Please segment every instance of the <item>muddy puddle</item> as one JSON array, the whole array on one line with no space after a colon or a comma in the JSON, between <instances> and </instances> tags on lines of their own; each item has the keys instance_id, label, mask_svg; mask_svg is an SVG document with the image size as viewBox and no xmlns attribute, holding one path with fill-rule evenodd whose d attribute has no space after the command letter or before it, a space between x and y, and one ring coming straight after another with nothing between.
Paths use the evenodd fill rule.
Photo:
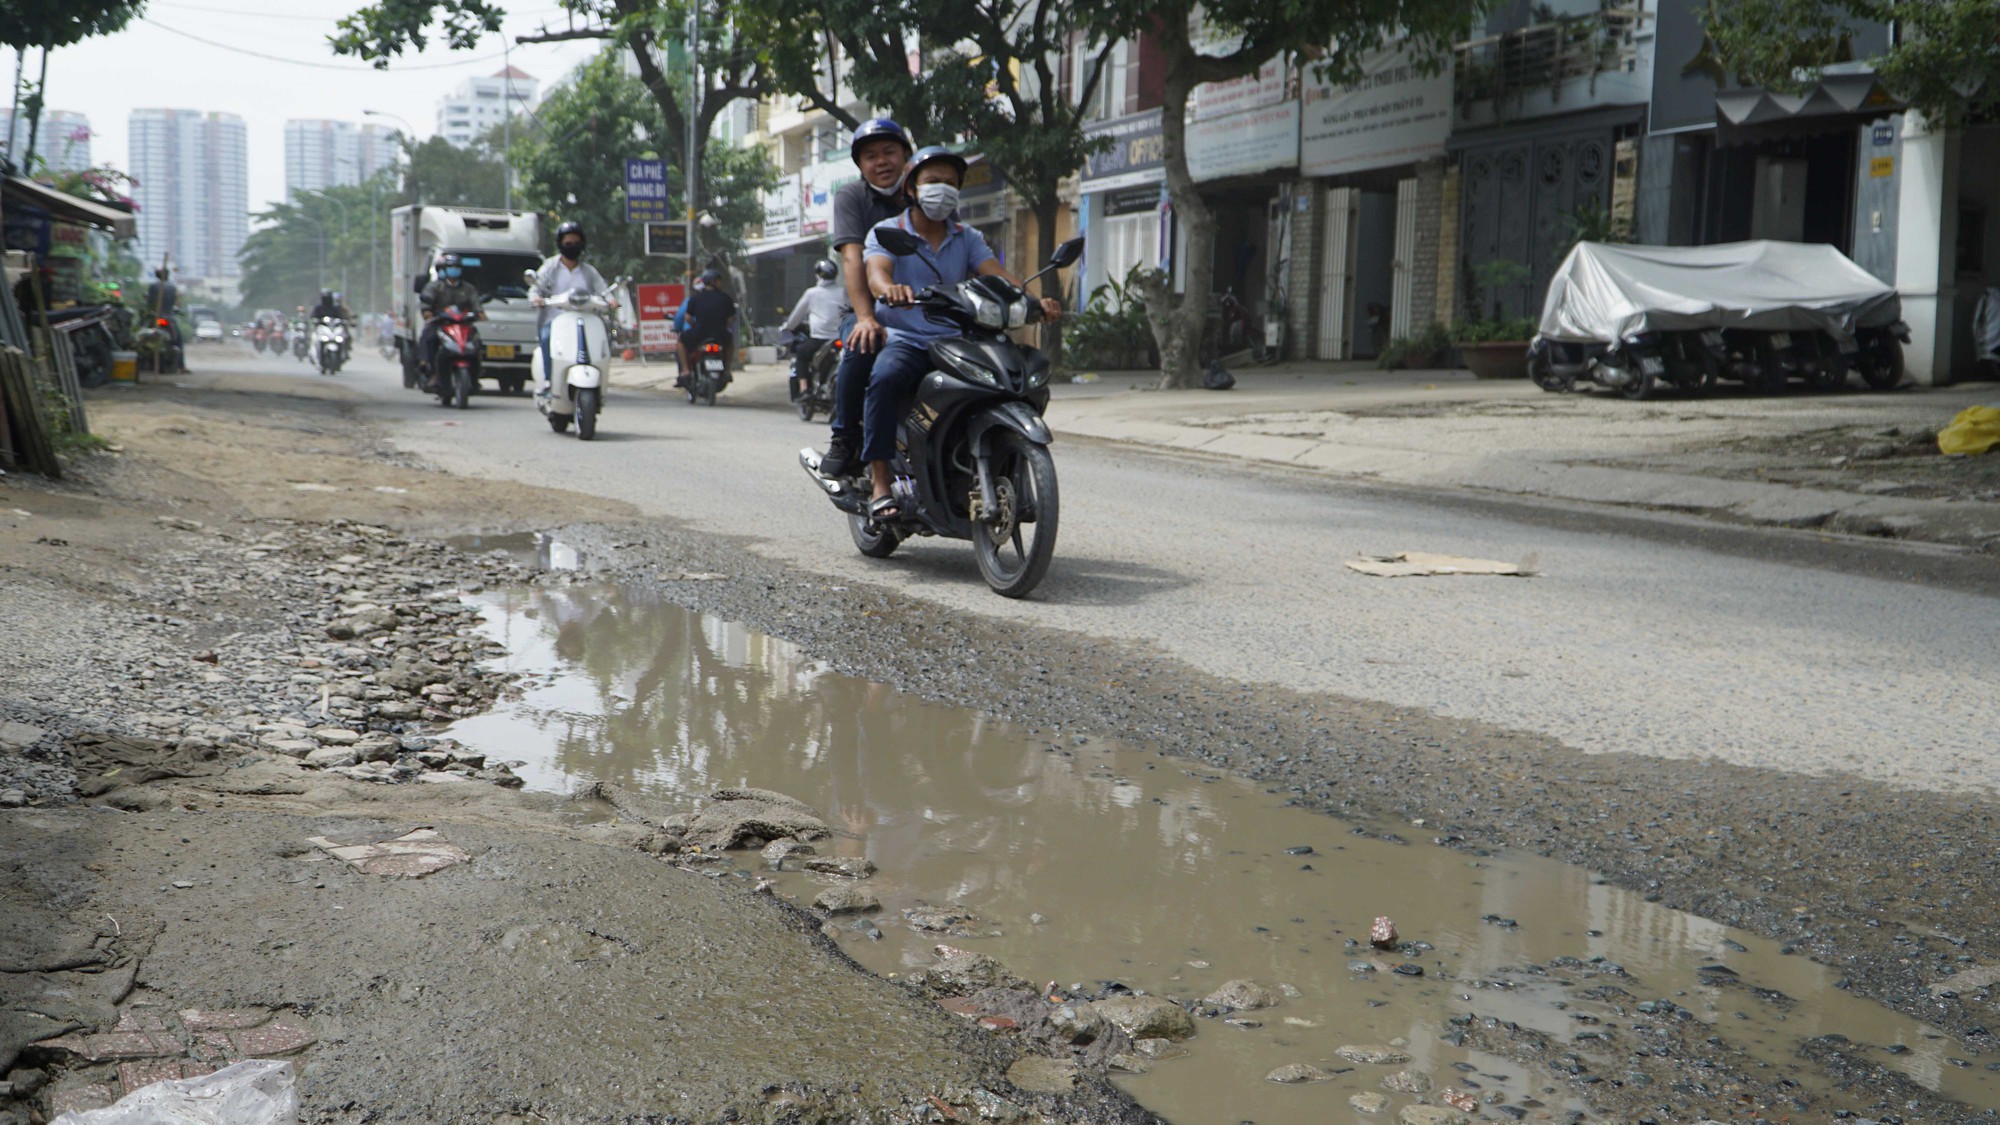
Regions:
<instances>
[{"instance_id":1,"label":"muddy puddle","mask_svg":"<svg viewBox=\"0 0 2000 1125\"><path fill-rule=\"evenodd\" d=\"M1033 980L1092 994L1110 982L1177 999L1198 999L1237 977L1297 990L1277 1007L1235 1014L1258 1027L1204 1017L1182 1053L1118 1080L1146 1105L1180 1125L1283 1124L1361 1119L1347 1102L1402 1069L1480 1099L1482 1118L1565 1121L1580 1108L1546 1069L1455 1046L1453 1017L1470 1011L1540 1030L1620 1081L1654 1011L1685 1010L1726 1042L1825 1098L1816 1108L1865 1110L1877 1098L1837 1093L1797 1056L1802 1041L1838 1033L1854 1054L1969 1106L2000 1107L2000 1075L1971 1047L1836 987L1837 974L1757 937L1645 902L1573 868L1529 856L1474 856L1433 845L1422 825L1358 825L1298 809L1249 783L1075 733L1026 729L830 672L796 647L626 588L583 584L480 594L487 632L510 650L506 668L527 677L521 697L453 728L455 738L518 766L529 787L559 792L598 779L694 804L716 787L754 784L810 802L840 834L820 852L868 857L880 869L866 884L885 908L867 920L838 923L841 943L859 962L887 975L926 965L940 940L988 954ZM955 937L913 929L904 912L924 904L957 907L977 917ZM1352 1063L1336 1052L1352 1044L1391 1044L1411 1060L1393 1067ZM1264 1076L1290 1063L1312 1063L1334 1073L1326 1082L1280 1086ZM785 871L778 888L803 903L836 878ZM1393 917L1402 949L1369 948L1374 916ZM1414 1096L1391 1092L1388 1119Z\"/></svg>"}]
</instances>

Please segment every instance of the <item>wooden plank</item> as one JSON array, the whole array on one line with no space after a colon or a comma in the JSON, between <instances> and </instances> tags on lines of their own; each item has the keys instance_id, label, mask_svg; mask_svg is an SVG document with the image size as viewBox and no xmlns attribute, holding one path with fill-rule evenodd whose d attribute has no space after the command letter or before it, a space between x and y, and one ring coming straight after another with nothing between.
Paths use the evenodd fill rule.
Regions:
<instances>
[{"instance_id":1,"label":"wooden plank","mask_svg":"<svg viewBox=\"0 0 2000 1125\"><path fill-rule=\"evenodd\" d=\"M13 348L0 349L0 379L10 404L10 418L20 439L18 445L23 455L23 467L54 479L61 478L61 466L47 428L38 377L25 353Z\"/></svg>"}]
</instances>

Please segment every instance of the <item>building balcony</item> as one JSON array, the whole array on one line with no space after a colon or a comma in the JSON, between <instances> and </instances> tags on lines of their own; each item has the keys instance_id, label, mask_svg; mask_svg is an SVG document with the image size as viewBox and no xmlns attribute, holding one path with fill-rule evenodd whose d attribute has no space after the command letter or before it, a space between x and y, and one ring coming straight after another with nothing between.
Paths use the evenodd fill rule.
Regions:
<instances>
[{"instance_id":1,"label":"building balcony","mask_svg":"<svg viewBox=\"0 0 2000 1125\"><path fill-rule=\"evenodd\" d=\"M1560 18L1458 44L1454 49L1454 102L1464 119L1530 116L1623 100L1639 66L1638 32L1649 14L1637 8L1613 8Z\"/></svg>"}]
</instances>

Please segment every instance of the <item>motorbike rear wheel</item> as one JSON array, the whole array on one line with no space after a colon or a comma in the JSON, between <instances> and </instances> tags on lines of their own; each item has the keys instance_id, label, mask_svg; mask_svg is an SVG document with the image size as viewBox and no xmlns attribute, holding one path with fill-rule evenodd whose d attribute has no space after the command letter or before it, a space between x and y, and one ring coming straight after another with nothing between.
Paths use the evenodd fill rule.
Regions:
<instances>
[{"instance_id":1,"label":"motorbike rear wheel","mask_svg":"<svg viewBox=\"0 0 2000 1125\"><path fill-rule=\"evenodd\" d=\"M896 530L875 524L864 515L850 514L849 519L851 536L858 550L867 557L879 559L886 558L893 554L903 539Z\"/></svg>"},{"instance_id":2,"label":"motorbike rear wheel","mask_svg":"<svg viewBox=\"0 0 2000 1125\"><path fill-rule=\"evenodd\" d=\"M716 403L717 389L716 381L705 373L698 377L696 387L697 401L703 405L712 406Z\"/></svg>"},{"instance_id":3,"label":"motorbike rear wheel","mask_svg":"<svg viewBox=\"0 0 2000 1125\"><path fill-rule=\"evenodd\" d=\"M1558 373L1550 356L1544 353L1532 356L1529 366L1529 373L1532 381L1546 393L1571 393L1575 388L1575 375Z\"/></svg>"},{"instance_id":4,"label":"motorbike rear wheel","mask_svg":"<svg viewBox=\"0 0 2000 1125\"><path fill-rule=\"evenodd\" d=\"M567 432L570 422L570 415L550 413L547 418L553 432L560 434Z\"/></svg>"},{"instance_id":5,"label":"motorbike rear wheel","mask_svg":"<svg viewBox=\"0 0 2000 1125\"><path fill-rule=\"evenodd\" d=\"M991 461L995 489L1001 510L973 524L972 533L975 555L981 573L995 593L1012 598L1025 597L1041 582L1052 560L1059 524L1059 496L1053 459L1047 449L1010 430L998 433Z\"/></svg>"},{"instance_id":6,"label":"motorbike rear wheel","mask_svg":"<svg viewBox=\"0 0 2000 1125\"><path fill-rule=\"evenodd\" d=\"M1902 383L1905 372L1903 348L1900 341L1892 337L1884 340L1878 345L1863 349L1858 365L1867 386L1872 390L1881 391L1893 390Z\"/></svg>"},{"instance_id":7,"label":"motorbike rear wheel","mask_svg":"<svg viewBox=\"0 0 2000 1125\"><path fill-rule=\"evenodd\" d=\"M595 437L600 391L595 388L584 388L577 391L574 399L577 434L580 440L589 441Z\"/></svg>"}]
</instances>

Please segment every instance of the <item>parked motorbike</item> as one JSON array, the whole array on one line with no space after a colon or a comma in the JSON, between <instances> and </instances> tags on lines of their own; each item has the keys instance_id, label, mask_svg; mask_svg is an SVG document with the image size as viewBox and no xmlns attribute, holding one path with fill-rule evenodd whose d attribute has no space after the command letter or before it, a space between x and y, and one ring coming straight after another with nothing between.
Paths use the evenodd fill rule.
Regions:
<instances>
[{"instance_id":1,"label":"parked motorbike","mask_svg":"<svg viewBox=\"0 0 2000 1125\"><path fill-rule=\"evenodd\" d=\"M134 341L140 371L157 374L179 373L185 365L181 347L174 342L171 321L166 317L155 317L135 334Z\"/></svg>"},{"instance_id":2,"label":"parked motorbike","mask_svg":"<svg viewBox=\"0 0 2000 1125\"><path fill-rule=\"evenodd\" d=\"M114 353L118 348L120 335L127 330L125 321L131 314L121 305L93 305L47 311L49 325L68 339L79 384L86 389L101 387L111 380Z\"/></svg>"},{"instance_id":3,"label":"parked motorbike","mask_svg":"<svg viewBox=\"0 0 2000 1125\"><path fill-rule=\"evenodd\" d=\"M550 381L544 384L544 354L537 346L531 360L540 406L553 432L565 433L573 420L580 440L593 440L603 403L604 373L602 365L612 355L608 327L614 306L608 298L574 290L550 300L549 345L547 360ZM610 285L614 291L630 280L622 276ZM530 286L535 285L535 273L531 270L525 272Z\"/></svg>"},{"instance_id":4,"label":"parked motorbike","mask_svg":"<svg viewBox=\"0 0 2000 1125\"><path fill-rule=\"evenodd\" d=\"M306 327L306 321L300 320L293 322L291 331L292 351L295 358L301 361L307 360L311 346Z\"/></svg>"},{"instance_id":5,"label":"parked motorbike","mask_svg":"<svg viewBox=\"0 0 2000 1125\"><path fill-rule=\"evenodd\" d=\"M1041 416L1049 399L1050 360L1037 350L1018 345L1005 333L1041 320L1040 303L1002 278L982 275L950 287L926 287L916 294L915 304L927 317L952 325L964 334L933 341L928 352L937 369L923 378L898 428L898 453L893 463L898 514L883 522L869 515L870 485L863 467L857 476L835 479L820 474L821 454L810 448L800 451L800 463L849 520L852 539L864 555L884 559L912 534L972 540L980 572L994 592L1010 597L1026 597L1044 577L1052 559L1060 519L1056 472L1048 447L1053 438ZM876 233L884 247L898 256L921 255L927 247L921 236L885 226ZM1028 282L1077 262L1085 241L1079 237L1059 245L1050 264Z\"/></svg>"},{"instance_id":6,"label":"parked motorbike","mask_svg":"<svg viewBox=\"0 0 2000 1125\"><path fill-rule=\"evenodd\" d=\"M441 405L465 409L479 378L484 347L475 326L477 314L453 304L438 313L439 329L432 388Z\"/></svg>"},{"instance_id":7,"label":"parked motorbike","mask_svg":"<svg viewBox=\"0 0 2000 1125\"><path fill-rule=\"evenodd\" d=\"M347 331L345 323L337 317L320 317L313 328L311 348L316 368L324 375L336 375L344 363L347 353Z\"/></svg>"},{"instance_id":8,"label":"parked motorbike","mask_svg":"<svg viewBox=\"0 0 2000 1125\"><path fill-rule=\"evenodd\" d=\"M817 413L832 414L835 375L844 352L844 340L836 337L820 347L813 355L808 364L804 385L796 405L801 421L811 422Z\"/></svg>"}]
</instances>

